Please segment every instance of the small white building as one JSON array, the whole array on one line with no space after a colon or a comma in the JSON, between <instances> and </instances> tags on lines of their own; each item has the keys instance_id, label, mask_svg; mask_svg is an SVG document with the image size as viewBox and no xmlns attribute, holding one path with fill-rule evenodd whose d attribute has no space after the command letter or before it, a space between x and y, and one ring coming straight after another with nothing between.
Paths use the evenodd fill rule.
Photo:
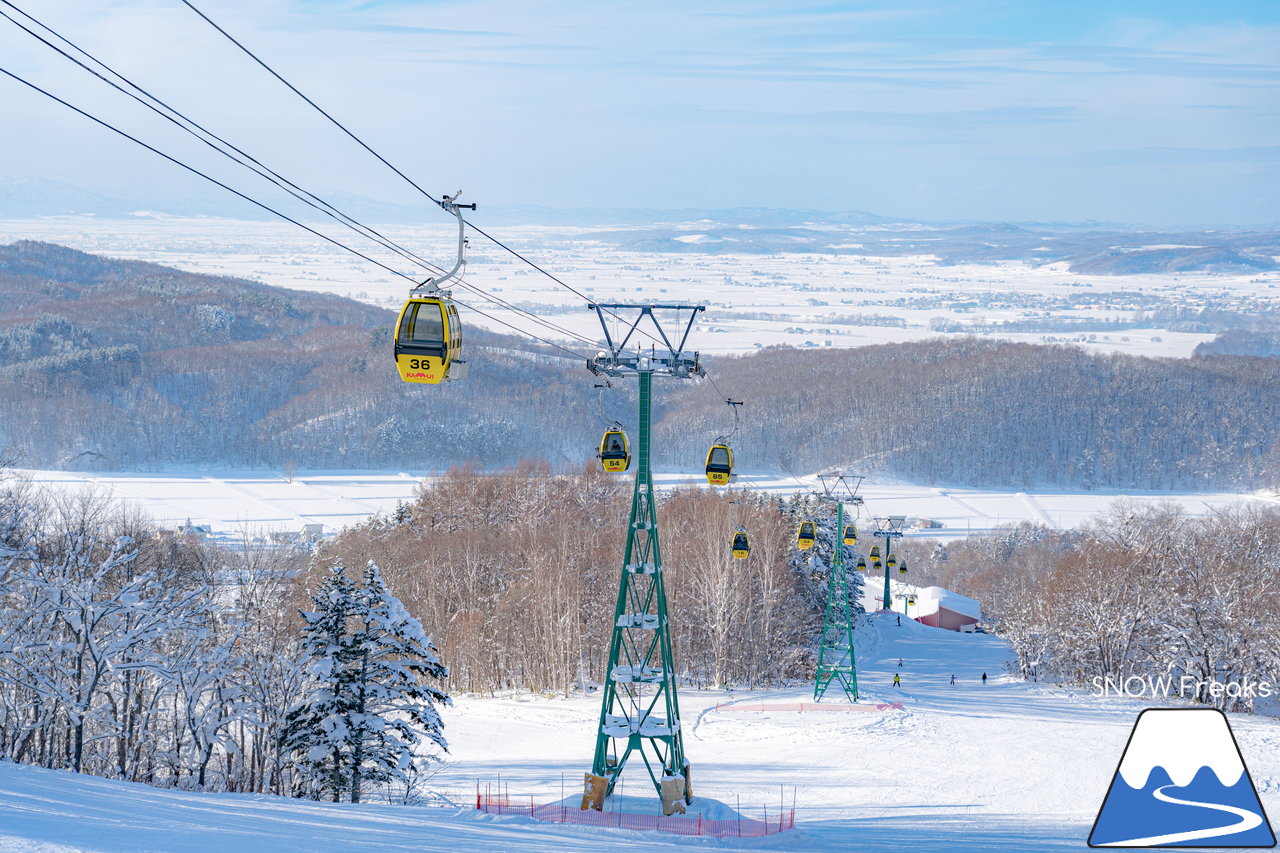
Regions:
<instances>
[{"instance_id":1,"label":"small white building","mask_svg":"<svg viewBox=\"0 0 1280 853\"><path fill-rule=\"evenodd\" d=\"M916 593L914 605L908 605L908 615L925 625L961 632L965 626L978 624L981 620L980 603L974 599L940 587L924 587Z\"/></svg>"},{"instance_id":2,"label":"small white building","mask_svg":"<svg viewBox=\"0 0 1280 853\"><path fill-rule=\"evenodd\" d=\"M981 620L980 603L976 600L944 588L934 586L922 587L890 579L890 595L892 600L888 609L908 616L923 624L960 632L966 625L978 624ZM868 613L886 609L883 603L883 580L868 575L864 580L863 606Z\"/></svg>"}]
</instances>

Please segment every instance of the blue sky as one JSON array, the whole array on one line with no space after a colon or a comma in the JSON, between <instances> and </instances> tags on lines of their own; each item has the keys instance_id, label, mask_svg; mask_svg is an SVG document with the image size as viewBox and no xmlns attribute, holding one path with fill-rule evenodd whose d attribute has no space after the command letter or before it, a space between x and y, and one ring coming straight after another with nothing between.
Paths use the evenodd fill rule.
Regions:
<instances>
[{"instance_id":1,"label":"blue sky","mask_svg":"<svg viewBox=\"0 0 1280 853\"><path fill-rule=\"evenodd\" d=\"M481 202L569 207L808 207L933 220L1103 220L1156 225L1278 223L1280 214L1280 3L1268 2L776 2L569 2L370 0L197 0L203 8L407 172L436 192L462 187ZM305 185L406 202L413 196L174 0L27 0L23 7ZM169 192L193 188L190 178L0 79L0 94L14 129L0 138L0 177L35 176ZM0 63L202 165L202 154L1 20Z\"/></svg>"}]
</instances>

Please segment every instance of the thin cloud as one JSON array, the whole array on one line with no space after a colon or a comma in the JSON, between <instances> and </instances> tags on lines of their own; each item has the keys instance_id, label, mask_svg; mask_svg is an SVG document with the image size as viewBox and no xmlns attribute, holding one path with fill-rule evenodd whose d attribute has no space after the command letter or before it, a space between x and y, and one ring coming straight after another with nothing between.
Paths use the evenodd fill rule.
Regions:
<instances>
[{"instance_id":1,"label":"thin cloud","mask_svg":"<svg viewBox=\"0 0 1280 853\"><path fill-rule=\"evenodd\" d=\"M683 0L607 3L567 0L221 0L206 10L344 122L441 179L467 176L510 194L505 201L535 201L562 192L569 174L594 204L632 207L679 193L682 204L711 207L737 203L744 187L753 187L752 203L786 205L798 186L835 204L855 197L859 206L901 212L909 204L927 207L920 216L963 218L980 200L985 217L1062 218L1057 192L1023 192L1024 187L1069 187L1074 211L1098 218L1170 218L1169 200L1149 201L1117 177L1158 164L1185 193L1173 200L1199 221L1207 210L1280 218L1280 200L1261 176L1275 174L1280 133L1280 4L1152 4L1147 18L1120 17L1110 3L1030 4L1016 0L865 0L859 3L711 0L692 9ZM292 168L365 195L371 168L340 138L328 146L322 121L178 4L139 0L42 0L38 14L112 58L179 107L186 107L252 150L285 151ZM86 183L107 174L144 184L156 173L152 166L123 165L117 149L66 130L71 119L51 120L49 105L0 87L9 119L0 176L41 176ZM0 49L6 63L88 107L108 108L79 72L18 33L2 31Z\"/></svg>"}]
</instances>

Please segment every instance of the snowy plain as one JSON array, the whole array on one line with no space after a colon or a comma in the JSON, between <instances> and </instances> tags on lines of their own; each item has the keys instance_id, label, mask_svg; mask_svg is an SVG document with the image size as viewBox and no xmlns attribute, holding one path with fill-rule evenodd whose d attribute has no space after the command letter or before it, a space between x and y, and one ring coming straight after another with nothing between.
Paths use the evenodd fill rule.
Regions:
<instances>
[{"instance_id":1,"label":"snowy plain","mask_svg":"<svg viewBox=\"0 0 1280 853\"><path fill-rule=\"evenodd\" d=\"M900 701L904 709L861 713L742 711L733 707L811 699L811 685L765 692L681 690L686 750L693 767L696 794L755 818L796 802L796 829L760 839L702 838L539 823L523 817L482 816L473 809L475 786L502 783L514 800L557 801L578 792L590 759L599 707L595 695L461 696L444 714L451 761L432 784L456 802L456 807L435 808L312 803L260 796L208 795L169 791L33 768L0 764L0 851L29 853L235 850L241 853L308 851L565 851L690 849L808 851L1013 851L1082 849L1143 702L1020 681L1005 670L1012 653L999 637L947 632L888 616L872 616L858 631L860 702ZM1280 815L1280 719L1230 715L1231 724L1264 807ZM652 798L642 768L628 767L619 793L630 801ZM902 688L891 687L893 674L901 674Z\"/></svg>"},{"instance_id":2,"label":"snowy plain","mask_svg":"<svg viewBox=\"0 0 1280 853\"><path fill-rule=\"evenodd\" d=\"M414 500L419 484L437 474L433 472L361 471L298 471L290 479L282 473L257 471L173 469L160 472L85 472L21 469L16 472L40 489L69 496L86 490L134 505L165 528L183 524L208 525L216 536L228 539L287 531L300 531L303 524L322 524L327 535L379 513L388 514L401 502ZM1066 491L1022 492L910 485L899 483L866 481L859 491L866 504L858 511L862 519L899 515L936 522L939 527L909 529L909 536L947 540L986 532L1025 521L1058 529L1076 528L1122 499L1140 504L1175 502L1190 516L1203 516L1222 506L1243 502L1280 503L1280 497L1269 493L1070 492ZM781 496L820 491L817 477L761 474L739 475L738 485ZM708 486L700 472L655 472L655 483L659 489Z\"/></svg>"},{"instance_id":3,"label":"snowy plain","mask_svg":"<svg viewBox=\"0 0 1280 853\"><path fill-rule=\"evenodd\" d=\"M848 347L937 337L930 323L1043 322L1046 318L1100 321L1127 320L1159 308L1234 307L1251 311L1280 309L1280 273L1097 276L1073 273L1064 265L1021 262L941 264L935 256L872 257L836 254L678 254L625 250L593 238L598 228L529 225L494 227L491 232L580 291L603 301L677 301L707 305L690 338L690 348L709 354L744 353L763 346ZM238 276L290 289L332 293L395 310L404 302L404 282L288 224L141 214L125 220L72 216L0 221L0 243L23 239L45 240L113 258L150 261L194 272ZM483 242L474 241L466 271L468 282L594 341L601 336L598 322L579 297ZM1107 333L979 332L1004 339L1028 342L1070 341L1091 351L1182 357L1215 335L1158 328L1129 328ZM455 232L443 222L419 226L386 226L386 232L421 255L442 261L453 258ZM462 290L458 296L483 308L494 320L463 309L463 322L508 332L496 319L529 329L527 319ZM694 237L707 223L670 223L669 232ZM887 318L901 325L866 325L867 317Z\"/></svg>"}]
</instances>

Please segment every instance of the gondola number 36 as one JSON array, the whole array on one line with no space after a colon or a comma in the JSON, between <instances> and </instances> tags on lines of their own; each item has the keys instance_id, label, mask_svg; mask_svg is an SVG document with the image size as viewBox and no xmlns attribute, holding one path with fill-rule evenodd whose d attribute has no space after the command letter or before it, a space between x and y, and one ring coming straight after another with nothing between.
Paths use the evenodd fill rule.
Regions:
<instances>
[{"instance_id":1,"label":"gondola number 36","mask_svg":"<svg viewBox=\"0 0 1280 853\"><path fill-rule=\"evenodd\" d=\"M415 358L411 358L409 361L409 365L410 369L429 369L432 367L431 360L426 358L421 359Z\"/></svg>"}]
</instances>

